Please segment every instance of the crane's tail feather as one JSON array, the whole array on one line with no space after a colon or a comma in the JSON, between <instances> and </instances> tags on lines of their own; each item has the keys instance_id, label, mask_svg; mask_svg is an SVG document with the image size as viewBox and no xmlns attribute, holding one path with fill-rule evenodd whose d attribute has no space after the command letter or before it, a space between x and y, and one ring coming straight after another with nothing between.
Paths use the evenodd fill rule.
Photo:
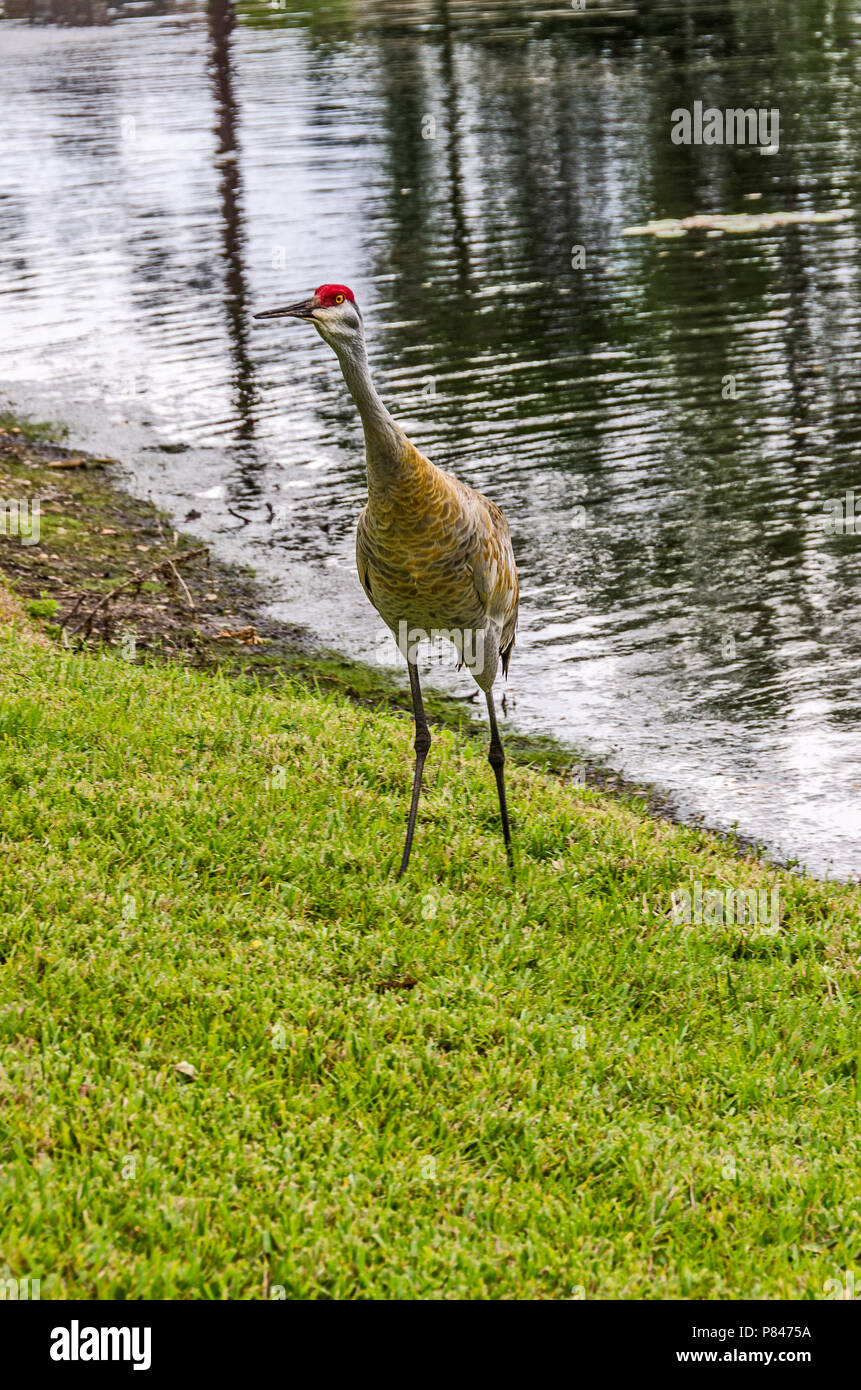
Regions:
<instances>
[{"instance_id":1,"label":"crane's tail feather","mask_svg":"<svg viewBox=\"0 0 861 1390\"><path fill-rule=\"evenodd\" d=\"M503 674L507 680L509 665L514 646L514 637L508 645L501 653L500 652Z\"/></svg>"}]
</instances>

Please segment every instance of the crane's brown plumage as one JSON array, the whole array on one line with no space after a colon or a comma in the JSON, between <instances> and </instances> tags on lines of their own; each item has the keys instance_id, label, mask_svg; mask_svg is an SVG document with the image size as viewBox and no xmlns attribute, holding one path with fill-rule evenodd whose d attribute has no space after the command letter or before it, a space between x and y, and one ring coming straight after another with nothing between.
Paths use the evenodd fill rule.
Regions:
<instances>
[{"instance_id":1,"label":"crane's brown plumage","mask_svg":"<svg viewBox=\"0 0 861 1390\"><path fill-rule=\"evenodd\" d=\"M334 350L362 420L366 446L368 501L360 516L357 533L357 563L360 580L372 604L400 642L405 632L460 634L459 654L486 695L491 731L489 760L495 772L506 847L511 854L503 771L504 757L491 691L500 661L507 675L517 624L519 584L508 524L498 505L430 462L410 442L381 401L370 377L361 315L347 286L322 285L309 300L256 316L261 318L286 316L309 320ZM400 870L402 875L409 861L424 763L431 742L423 707L417 665L406 650L416 723L416 764L406 842Z\"/></svg>"},{"instance_id":2,"label":"crane's brown plumage","mask_svg":"<svg viewBox=\"0 0 861 1390\"><path fill-rule=\"evenodd\" d=\"M428 634L439 630L482 635L480 662L466 660L480 688L491 690L500 656L507 674L517 619L519 588L508 524L497 504L431 464L404 436L395 467L389 471L385 485L369 487L369 501L360 516L357 533L357 563L360 579L374 607L397 636L400 623ZM480 645L475 641L467 646L468 653L477 656Z\"/></svg>"}]
</instances>

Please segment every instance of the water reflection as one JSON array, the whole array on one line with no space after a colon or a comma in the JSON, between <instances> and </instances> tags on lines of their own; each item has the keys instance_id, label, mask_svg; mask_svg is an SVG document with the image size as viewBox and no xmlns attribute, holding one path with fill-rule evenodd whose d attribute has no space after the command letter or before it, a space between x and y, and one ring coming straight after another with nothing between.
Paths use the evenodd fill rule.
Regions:
<instances>
[{"instance_id":1,"label":"water reflection","mask_svg":"<svg viewBox=\"0 0 861 1390\"><path fill-rule=\"evenodd\" d=\"M254 407L256 396L253 367L248 350L248 307L243 264L244 242L241 213L241 187L237 133L237 112L233 81L231 39L235 25L234 10L230 0L208 0L207 20L211 46L211 68L218 110L216 159L220 169L221 224L223 232L226 268L225 287L225 307L235 368L235 410L238 421L238 438L247 439L254 435Z\"/></svg>"},{"instance_id":2,"label":"water reflection","mask_svg":"<svg viewBox=\"0 0 861 1390\"><path fill-rule=\"evenodd\" d=\"M4 0L4 14L8 19L38 24L54 24L70 26L106 26L131 17L153 17L195 12L199 7L195 0L185 3L181 0Z\"/></svg>"},{"instance_id":3,"label":"water reflection","mask_svg":"<svg viewBox=\"0 0 861 1390\"><path fill-rule=\"evenodd\" d=\"M137 444L136 480L184 517L191 500L204 533L275 580L278 611L359 652L373 652L378 629L353 573L353 529L364 491L361 432L332 360L316 336L295 325L248 326L253 309L331 278L354 284L367 315L374 368L393 408L426 452L504 505L514 530L524 593L523 627L511 684L519 724L553 727L629 772L672 788L685 812L741 829L817 866L856 872L861 841L859 726L861 536L825 534L822 503L854 487L859 495L859 246L855 221L739 236L624 238L628 225L704 211L854 208L861 175L858 104L860 27L849 5L667 2L586 6L433 0L244 8L238 25L226 0L203 9L91 10L88 29L71 3L40 11L51 24L4 28L9 148L0 218L0 304L10 330L0 377L41 405L49 393L94 436L106 426ZM768 158L749 148L673 146L670 112L694 102L781 108L781 149ZM159 455L157 438L188 443L188 454Z\"/></svg>"}]
</instances>

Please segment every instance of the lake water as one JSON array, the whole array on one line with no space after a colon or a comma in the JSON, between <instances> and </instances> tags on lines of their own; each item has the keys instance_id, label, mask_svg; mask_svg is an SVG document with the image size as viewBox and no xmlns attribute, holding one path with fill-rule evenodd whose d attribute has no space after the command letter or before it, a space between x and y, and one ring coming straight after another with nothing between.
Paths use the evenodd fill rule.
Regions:
<instances>
[{"instance_id":1,"label":"lake water","mask_svg":"<svg viewBox=\"0 0 861 1390\"><path fill-rule=\"evenodd\" d=\"M498 500L510 519L522 581L522 617L507 699L509 725L554 731L590 756L668 791L683 816L740 832L820 873L855 877L861 868L861 533L828 534L823 509L855 489L861 509L861 264L858 219L772 228L745 235L623 236L632 224L699 213L861 211L861 6L787 3L553 3L340 3L245 7L231 33L223 5L91 4L84 0L8 0L0 37L4 145L0 167L0 393L17 408L70 422L75 439L131 461L131 487L152 497L226 555L246 560L270 581L274 614L308 624L348 654L381 660L381 627L354 574L354 526L365 496L361 431L332 355L314 332L290 322L255 324L250 315L334 279L352 285L364 309L374 370L391 409L429 457ZM779 149L673 144L671 111L694 104L779 110ZM466 693L469 679L441 669L437 678Z\"/></svg>"}]
</instances>

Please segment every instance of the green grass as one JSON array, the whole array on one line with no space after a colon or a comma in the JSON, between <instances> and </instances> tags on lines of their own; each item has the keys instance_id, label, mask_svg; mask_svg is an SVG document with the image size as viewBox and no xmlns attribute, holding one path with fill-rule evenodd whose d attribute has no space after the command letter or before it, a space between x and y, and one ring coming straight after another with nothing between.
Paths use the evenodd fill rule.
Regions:
<instances>
[{"instance_id":1,"label":"green grass","mask_svg":"<svg viewBox=\"0 0 861 1390\"><path fill-rule=\"evenodd\" d=\"M28 603L26 609L28 616L35 619L52 617L56 615L60 606L57 601L52 599L42 598L37 600L33 600Z\"/></svg>"},{"instance_id":2,"label":"green grass","mask_svg":"<svg viewBox=\"0 0 861 1390\"><path fill-rule=\"evenodd\" d=\"M859 1259L858 994L859 892L790 876L738 857L705 834L653 821L640 809L516 766L510 776L519 864L516 883L507 876L491 774L480 747L445 730L434 738L412 867L405 882L394 882L412 771L409 721L290 685L280 693L173 666L136 667L111 654L75 656L0 634L0 928L0 1265L0 1276L41 1278L42 1297L259 1298L286 1297L817 1297ZM781 885L781 927L772 938L744 925L684 927L670 915L670 893L695 878L707 886Z\"/></svg>"}]
</instances>

